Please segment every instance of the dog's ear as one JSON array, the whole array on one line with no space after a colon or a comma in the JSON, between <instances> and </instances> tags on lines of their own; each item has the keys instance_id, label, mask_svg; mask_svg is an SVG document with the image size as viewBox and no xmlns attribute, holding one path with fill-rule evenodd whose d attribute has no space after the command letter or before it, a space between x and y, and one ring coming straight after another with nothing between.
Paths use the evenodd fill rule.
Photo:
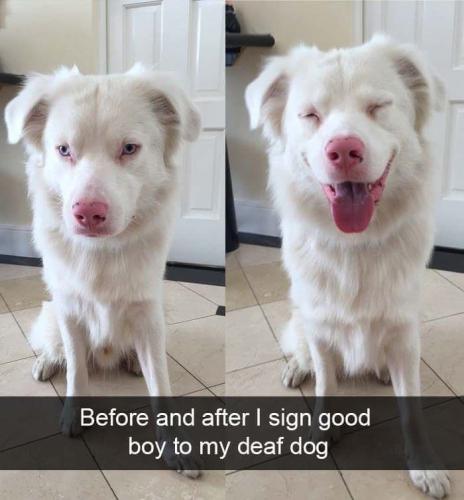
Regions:
<instances>
[{"instance_id":1,"label":"dog's ear","mask_svg":"<svg viewBox=\"0 0 464 500\"><path fill-rule=\"evenodd\" d=\"M269 59L260 75L252 82L248 86L245 92L245 99L250 119L250 128L254 129L262 125L264 135L270 140L281 138L283 134L283 117L287 103L290 84L292 77L302 66L310 66L316 63L321 53L317 48L301 45L294 48L285 56L276 56Z\"/></svg>"},{"instance_id":2,"label":"dog's ear","mask_svg":"<svg viewBox=\"0 0 464 500\"><path fill-rule=\"evenodd\" d=\"M391 60L396 71L409 91L414 105L415 115L415 129L419 132L422 130L433 110L441 110L444 103L445 95L445 91L444 86L440 80L432 71L421 52L414 45L408 44L398 44L386 37L382 36L377 36L371 41L375 44L384 45L388 52L388 56Z\"/></svg>"},{"instance_id":3,"label":"dog's ear","mask_svg":"<svg viewBox=\"0 0 464 500\"><path fill-rule=\"evenodd\" d=\"M51 77L47 75L34 75L27 79L26 83L18 95L6 106L4 115L8 134L8 142L12 144L17 143L22 139L36 148L40 147L43 130L45 126L46 118L48 110L48 105L46 101L46 95L51 81Z\"/></svg>"},{"instance_id":4,"label":"dog's ear","mask_svg":"<svg viewBox=\"0 0 464 500\"><path fill-rule=\"evenodd\" d=\"M8 134L8 142L12 144L17 143L22 139L28 144L38 149L40 149L48 112L48 96L56 83L72 76L79 75L79 69L74 65L71 69L66 67L61 67L52 75L34 74L28 77L22 89L16 97L6 106L4 115Z\"/></svg>"},{"instance_id":5,"label":"dog's ear","mask_svg":"<svg viewBox=\"0 0 464 500\"><path fill-rule=\"evenodd\" d=\"M280 137L282 133L282 119L287 100L289 79L286 69L286 63L287 57L278 56L270 59L259 76L247 86L245 93L245 101L249 113L250 123L250 128L254 129L262 125L263 127L264 135L271 139L275 137Z\"/></svg>"},{"instance_id":6,"label":"dog's ear","mask_svg":"<svg viewBox=\"0 0 464 500\"><path fill-rule=\"evenodd\" d=\"M140 63L136 63L127 73L142 81L148 94L148 98L152 105L152 108L162 125L169 128L177 130L182 138L191 142L195 141L198 137L201 130L201 120L199 112L180 84L170 74L154 71L148 68Z\"/></svg>"},{"instance_id":7,"label":"dog's ear","mask_svg":"<svg viewBox=\"0 0 464 500\"><path fill-rule=\"evenodd\" d=\"M201 130L201 120L199 112L191 100L180 86L172 83L169 87L165 85L161 88L155 90L151 98L153 108L161 123L168 127L174 127L179 131L182 138L191 142L195 141L198 137Z\"/></svg>"},{"instance_id":8,"label":"dog's ear","mask_svg":"<svg viewBox=\"0 0 464 500\"><path fill-rule=\"evenodd\" d=\"M411 93L413 99L415 112L415 129L420 132L426 123L432 111L441 109L444 99L444 87L440 80L431 72L422 55L414 46L401 45L394 52L393 59L396 70Z\"/></svg>"}]
</instances>

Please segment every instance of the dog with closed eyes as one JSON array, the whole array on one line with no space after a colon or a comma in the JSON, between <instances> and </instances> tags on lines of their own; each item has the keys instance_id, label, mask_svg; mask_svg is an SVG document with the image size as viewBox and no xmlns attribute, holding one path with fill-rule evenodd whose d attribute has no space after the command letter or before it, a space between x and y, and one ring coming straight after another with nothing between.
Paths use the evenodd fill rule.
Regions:
<instances>
[{"instance_id":1,"label":"dog with closed eyes","mask_svg":"<svg viewBox=\"0 0 464 500\"><path fill-rule=\"evenodd\" d=\"M374 371L382 380L390 376L396 396L420 396L420 359L419 306L421 281L433 244L434 199L438 184L437 171L424 136L424 128L433 110L439 106L444 91L416 47L398 44L380 35L362 46L323 52L315 47L299 46L283 56L272 58L245 92L252 129L261 126L268 145L270 190L281 221L283 262L291 281L290 297L294 310L281 342L289 360L282 377L285 386L297 387L309 373L314 372L316 397L336 395L338 377ZM420 466L437 462L425 432L420 409L417 405L399 404L411 480L419 489L435 498L445 497L451 488L446 470L422 470Z\"/></svg>"},{"instance_id":2,"label":"dog with closed eyes","mask_svg":"<svg viewBox=\"0 0 464 500\"><path fill-rule=\"evenodd\" d=\"M199 114L185 93L170 76L137 65L125 74L98 76L84 76L76 69L61 68L55 74L30 76L17 97L6 106L5 114L9 143L24 142L28 154L27 169L29 191L32 201L34 242L43 260L43 278L53 300L45 303L32 329L31 340L38 357L32 369L36 380L47 380L61 367L66 367L67 397L89 395L88 365L109 368L122 364L135 373L143 373L150 396L171 396L167 364L163 310L162 283L170 240L177 213L180 168L177 156L184 140L193 142L201 131ZM68 407L62 422L63 433L73 435L81 431L73 409ZM177 468L191 478L199 475L182 457L177 457Z\"/></svg>"}]
</instances>

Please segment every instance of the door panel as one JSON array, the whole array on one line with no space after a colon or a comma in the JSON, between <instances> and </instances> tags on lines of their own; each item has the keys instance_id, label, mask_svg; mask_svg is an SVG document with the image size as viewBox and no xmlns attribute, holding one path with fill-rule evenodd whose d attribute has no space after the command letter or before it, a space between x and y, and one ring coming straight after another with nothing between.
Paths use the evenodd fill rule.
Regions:
<instances>
[{"instance_id":1,"label":"door panel","mask_svg":"<svg viewBox=\"0 0 464 500\"><path fill-rule=\"evenodd\" d=\"M186 145L183 157L182 196L179 219L169 257L171 261L209 265L224 266L224 254L225 214L224 209L225 117L224 24L224 3L220 0L110 0L108 4L108 72L123 72L139 61L160 70L173 72L182 83L200 111L202 119L202 129L198 142Z\"/></svg>"},{"instance_id":2,"label":"door panel","mask_svg":"<svg viewBox=\"0 0 464 500\"><path fill-rule=\"evenodd\" d=\"M425 54L436 73L444 82L446 89L446 102L442 112L434 114L427 131L427 136L432 145L431 150L440 172L441 191L436 214L437 226L435 245L464 249L464 54L464 2L447 0L405 1L388 1L378 2L364 1L364 36L367 41L375 32L382 31L402 42L412 42L418 44Z\"/></svg>"}]
</instances>

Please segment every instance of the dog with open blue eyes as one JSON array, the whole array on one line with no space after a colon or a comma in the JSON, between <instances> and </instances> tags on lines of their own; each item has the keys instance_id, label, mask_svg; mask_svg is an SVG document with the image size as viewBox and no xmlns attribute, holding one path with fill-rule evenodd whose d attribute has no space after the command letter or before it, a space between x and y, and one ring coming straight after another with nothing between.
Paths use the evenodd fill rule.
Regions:
<instances>
[{"instance_id":1,"label":"dog with open blue eyes","mask_svg":"<svg viewBox=\"0 0 464 500\"><path fill-rule=\"evenodd\" d=\"M291 281L292 316L283 335L282 346L289 360L281 378L286 386L297 387L309 374L314 373L316 396L336 396L338 378L372 371L383 380L391 380L396 396L420 396L420 353L419 314L421 279L433 245L434 201L439 184L436 175L439 170L432 160L424 135L424 128L432 111L440 106L444 91L416 47L398 44L382 36L378 36L360 47L323 52L315 47L297 47L287 55L271 58L260 74L247 88L245 96L252 129L261 126L268 143L270 189L281 220L283 261ZM402 415L410 476L416 486L433 497L442 498L450 491L449 478L445 470L421 470L421 465L437 463L422 424L420 409L403 407Z\"/></svg>"},{"instance_id":2,"label":"dog with open blue eyes","mask_svg":"<svg viewBox=\"0 0 464 500\"><path fill-rule=\"evenodd\" d=\"M6 106L5 114L9 143L24 142L28 155L27 167L28 183L33 210L33 235L35 244L43 260L43 277L53 300L45 303L32 329L31 340L38 357L32 369L36 380L48 380L60 368L66 368L67 397L89 395L88 367L112 368L121 364L134 373L144 375L150 396L167 396L171 394L167 364L162 292L162 281L172 232L177 213L180 168L177 156L184 140L193 142L201 131L199 114L185 93L170 76L137 65L124 75L84 76L76 69L61 68L55 74L31 76L17 97ZM73 435L81 431L75 418L64 418L62 424L63 433ZM178 469L195 478L198 472L179 462Z\"/></svg>"}]
</instances>

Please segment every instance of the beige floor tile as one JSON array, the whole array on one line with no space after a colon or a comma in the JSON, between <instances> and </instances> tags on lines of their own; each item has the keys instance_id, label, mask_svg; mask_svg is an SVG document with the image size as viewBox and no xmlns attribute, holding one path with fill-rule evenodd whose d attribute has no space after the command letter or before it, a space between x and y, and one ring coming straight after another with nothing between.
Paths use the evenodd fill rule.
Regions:
<instances>
[{"instance_id":1,"label":"beige floor tile","mask_svg":"<svg viewBox=\"0 0 464 500\"><path fill-rule=\"evenodd\" d=\"M143 396L148 395L145 382L143 377L138 377L123 370L113 370L109 371L98 371L90 374L90 390L92 395L97 396ZM173 359L168 358L168 366L173 395L183 395L195 391L203 389L203 386ZM66 387L65 372L63 371L53 377L53 383L56 389L61 396L65 396L66 392Z\"/></svg>"},{"instance_id":2,"label":"beige floor tile","mask_svg":"<svg viewBox=\"0 0 464 500\"><path fill-rule=\"evenodd\" d=\"M437 271L438 273L453 283L464 291L464 273L460 273L447 271L443 271L439 270L441 271Z\"/></svg>"},{"instance_id":3,"label":"beige floor tile","mask_svg":"<svg viewBox=\"0 0 464 500\"><path fill-rule=\"evenodd\" d=\"M422 344L422 357L433 370L459 395L464 394L464 314L429 322L423 325Z\"/></svg>"},{"instance_id":4,"label":"beige floor tile","mask_svg":"<svg viewBox=\"0 0 464 500\"><path fill-rule=\"evenodd\" d=\"M226 254L226 271L231 271L240 268L239 261L238 263L237 256L237 251L235 251L230 253Z\"/></svg>"},{"instance_id":5,"label":"beige floor tile","mask_svg":"<svg viewBox=\"0 0 464 500\"><path fill-rule=\"evenodd\" d=\"M33 276L41 275L42 269L41 267L29 266L25 266L6 264L0 264L0 281L7 280L15 279Z\"/></svg>"},{"instance_id":6,"label":"beige floor tile","mask_svg":"<svg viewBox=\"0 0 464 500\"><path fill-rule=\"evenodd\" d=\"M284 396L292 396L297 397L301 395L299 389L289 389L283 386L281 379L281 374L285 364L285 360L277 360L272 362L266 363L232 372L226 374L226 396L273 396L277 397Z\"/></svg>"},{"instance_id":7,"label":"beige floor tile","mask_svg":"<svg viewBox=\"0 0 464 500\"><path fill-rule=\"evenodd\" d=\"M284 329L291 316L291 304L289 300L280 301L264 304L262 306L263 311L270 324L273 331L277 338L280 339L282 335Z\"/></svg>"},{"instance_id":8,"label":"beige floor tile","mask_svg":"<svg viewBox=\"0 0 464 500\"><path fill-rule=\"evenodd\" d=\"M419 491L411 482L407 471L366 471L362 470L352 471L346 470L342 472L346 482L355 500L372 500L373 497L377 500L422 500L429 498ZM445 498L449 500L459 500L464 498L464 471L451 471L452 491L451 495Z\"/></svg>"},{"instance_id":9,"label":"beige floor tile","mask_svg":"<svg viewBox=\"0 0 464 500\"><path fill-rule=\"evenodd\" d=\"M7 313L3 314L0 314L0 364L16 360L30 356L34 354L33 352L11 313Z\"/></svg>"},{"instance_id":10,"label":"beige floor tile","mask_svg":"<svg viewBox=\"0 0 464 500\"><path fill-rule=\"evenodd\" d=\"M96 500L115 500L112 493L100 471L67 471L53 471L49 470L41 471L4 471L0 472L0 498L11 500L36 499L36 500L55 499L78 500L85 498Z\"/></svg>"},{"instance_id":11,"label":"beige floor tile","mask_svg":"<svg viewBox=\"0 0 464 500\"><path fill-rule=\"evenodd\" d=\"M223 471L205 471L204 475L197 480L193 480L172 471L136 471L104 471L107 478L117 497L121 500L217 500L224 499L225 480Z\"/></svg>"},{"instance_id":12,"label":"beige floor tile","mask_svg":"<svg viewBox=\"0 0 464 500\"><path fill-rule=\"evenodd\" d=\"M269 327L259 306L228 312L226 316L226 368L227 372L255 365L259 363L273 360L283 357L280 349Z\"/></svg>"},{"instance_id":13,"label":"beige floor tile","mask_svg":"<svg viewBox=\"0 0 464 500\"><path fill-rule=\"evenodd\" d=\"M56 396L56 393L52 386L49 382L38 382L33 379L31 372L35 357L24 359L0 365L0 396Z\"/></svg>"},{"instance_id":14,"label":"beige floor tile","mask_svg":"<svg viewBox=\"0 0 464 500\"><path fill-rule=\"evenodd\" d=\"M243 270L254 292L259 303L263 304L286 299L288 295L289 282L286 273L279 262L270 263L252 266L244 267Z\"/></svg>"},{"instance_id":15,"label":"beige floor tile","mask_svg":"<svg viewBox=\"0 0 464 500\"><path fill-rule=\"evenodd\" d=\"M218 384L220 385L213 386L208 389L213 392L216 396L222 397L226 395L225 386L226 388L225 384Z\"/></svg>"},{"instance_id":16,"label":"beige floor tile","mask_svg":"<svg viewBox=\"0 0 464 500\"><path fill-rule=\"evenodd\" d=\"M8 308L6 303L1 295L0 296L0 314L2 314L8 312Z\"/></svg>"},{"instance_id":17,"label":"beige floor tile","mask_svg":"<svg viewBox=\"0 0 464 500\"><path fill-rule=\"evenodd\" d=\"M296 500L302 499L311 500L348 500L350 496L338 472L334 471L322 471L262 470L248 470L226 475L226 500L279 500L283 499Z\"/></svg>"},{"instance_id":18,"label":"beige floor tile","mask_svg":"<svg viewBox=\"0 0 464 500\"><path fill-rule=\"evenodd\" d=\"M248 283L242 270L238 266L234 269L227 269L226 276L226 305L227 311L230 311L254 305L257 303L252 291Z\"/></svg>"},{"instance_id":19,"label":"beige floor tile","mask_svg":"<svg viewBox=\"0 0 464 500\"><path fill-rule=\"evenodd\" d=\"M191 283L185 282L181 282L180 284L193 291L205 298L213 302L217 305L225 305L225 287L221 286L217 286L201 284Z\"/></svg>"},{"instance_id":20,"label":"beige floor tile","mask_svg":"<svg viewBox=\"0 0 464 500\"><path fill-rule=\"evenodd\" d=\"M48 300L48 294L42 280L41 276L31 276L24 278L0 281L0 294L1 294L12 311L39 306L43 300Z\"/></svg>"},{"instance_id":21,"label":"beige floor tile","mask_svg":"<svg viewBox=\"0 0 464 500\"><path fill-rule=\"evenodd\" d=\"M164 305L167 323L172 324L208 316L215 314L217 309L216 305L176 282L166 280L164 283Z\"/></svg>"},{"instance_id":22,"label":"beige floor tile","mask_svg":"<svg viewBox=\"0 0 464 500\"><path fill-rule=\"evenodd\" d=\"M237 258L242 267L276 262L280 262L281 258L281 252L280 248L275 248L255 245L241 244L236 253Z\"/></svg>"},{"instance_id":23,"label":"beige floor tile","mask_svg":"<svg viewBox=\"0 0 464 500\"><path fill-rule=\"evenodd\" d=\"M442 317L458 313L464 312L464 293L455 286L450 283L436 272L428 269L425 274L425 279L423 289L422 312L421 316L423 320L428 320Z\"/></svg>"},{"instance_id":24,"label":"beige floor tile","mask_svg":"<svg viewBox=\"0 0 464 500\"><path fill-rule=\"evenodd\" d=\"M29 337L32 326L34 322L38 316L41 310L41 306L33 308L20 310L13 313L17 321L25 335Z\"/></svg>"},{"instance_id":25,"label":"beige floor tile","mask_svg":"<svg viewBox=\"0 0 464 500\"><path fill-rule=\"evenodd\" d=\"M207 386L219 384L224 382L224 352L225 346L224 329L225 317L216 315L210 317L187 322L169 326L168 343L168 352L180 363L188 370L197 377Z\"/></svg>"}]
</instances>

